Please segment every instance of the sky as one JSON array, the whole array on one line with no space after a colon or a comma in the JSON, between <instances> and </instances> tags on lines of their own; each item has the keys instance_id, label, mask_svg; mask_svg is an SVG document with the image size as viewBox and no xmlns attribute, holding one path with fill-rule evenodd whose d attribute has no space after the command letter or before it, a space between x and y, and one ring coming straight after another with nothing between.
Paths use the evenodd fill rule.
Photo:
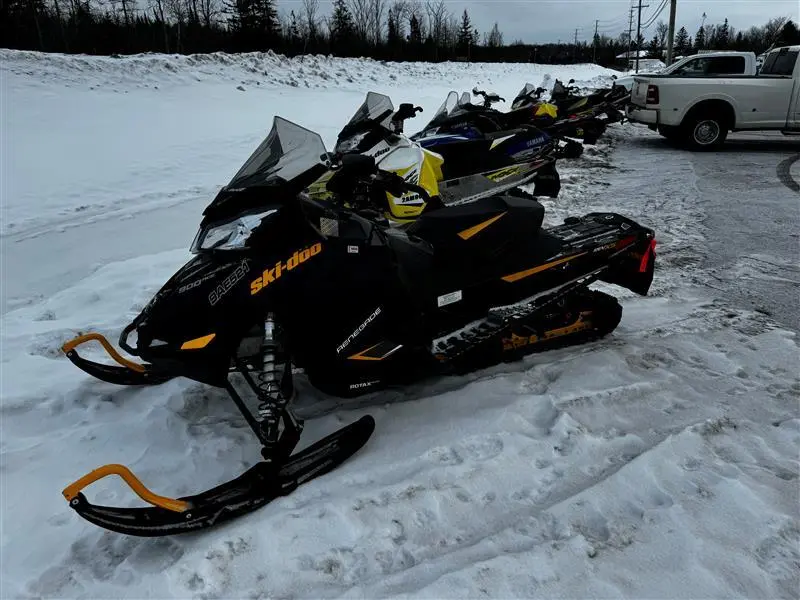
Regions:
<instances>
[{"instance_id":1,"label":"sky","mask_svg":"<svg viewBox=\"0 0 800 600\"><path fill-rule=\"evenodd\" d=\"M595 20L599 20L598 32L615 37L628 29L630 0L445 0L451 13L459 15L467 8L473 24L482 33L489 31L496 20L507 44L519 39L527 43L565 42L574 40L576 27L579 41L591 41L594 33ZM706 24L720 23L727 17L730 25L737 30L764 24L770 17L787 16L800 23L800 0L677 0L676 30L684 25L692 37L701 24L703 12L707 15ZM642 23L646 24L664 2L664 9L651 27L642 31L647 40L652 37L658 19L669 22L669 0L642 0ZM301 0L278 0L279 9L286 11L301 9ZM320 0L320 13L329 14L331 3L327 0ZM636 13L634 13L634 32L636 27Z\"/></svg>"}]
</instances>

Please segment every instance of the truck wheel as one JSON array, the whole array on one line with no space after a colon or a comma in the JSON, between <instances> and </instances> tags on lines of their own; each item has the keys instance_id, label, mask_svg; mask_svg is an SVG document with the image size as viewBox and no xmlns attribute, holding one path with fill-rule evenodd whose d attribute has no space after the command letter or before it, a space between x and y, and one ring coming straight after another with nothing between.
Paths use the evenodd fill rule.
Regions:
<instances>
[{"instance_id":1,"label":"truck wheel","mask_svg":"<svg viewBox=\"0 0 800 600\"><path fill-rule=\"evenodd\" d=\"M728 130L725 122L718 117L707 113L702 114L692 115L685 121L684 128L685 139L690 149L703 151L716 149L723 144L727 136Z\"/></svg>"}]
</instances>

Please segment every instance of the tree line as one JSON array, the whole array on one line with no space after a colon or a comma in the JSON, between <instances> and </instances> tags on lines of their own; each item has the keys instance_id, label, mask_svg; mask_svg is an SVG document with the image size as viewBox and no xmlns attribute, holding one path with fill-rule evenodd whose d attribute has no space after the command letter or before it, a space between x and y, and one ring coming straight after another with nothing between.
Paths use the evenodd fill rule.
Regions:
<instances>
[{"instance_id":1,"label":"tree line","mask_svg":"<svg viewBox=\"0 0 800 600\"><path fill-rule=\"evenodd\" d=\"M640 35L638 40L630 40L626 31L615 37L598 35L588 42L550 44L526 44L519 40L506 43L497 23L488 31L480 32L472 23L467 10L457 16L450 12L444 0L334 0L331 14L322 16L318 0L302 0L296 8L280 14L277 0L0 0L0 30L5 48L106 55L154 52L190 54L217 51L236 52L272 50L291 56L301 54L327 54L339 56L367 56L382 60L473 61L559 63L595 62L604 66L618 63L617 56L631 49L647 49L654 56L662 56L667 34L666 24L659 22L649 43ZM675 35L675 55L699 49L739 49L760 52L782 38L797 44L797 27L786 18L771 19L766 25L736 32L726 23L703 26L692 39L682 26Z\"/></svg>"}]
</instances>

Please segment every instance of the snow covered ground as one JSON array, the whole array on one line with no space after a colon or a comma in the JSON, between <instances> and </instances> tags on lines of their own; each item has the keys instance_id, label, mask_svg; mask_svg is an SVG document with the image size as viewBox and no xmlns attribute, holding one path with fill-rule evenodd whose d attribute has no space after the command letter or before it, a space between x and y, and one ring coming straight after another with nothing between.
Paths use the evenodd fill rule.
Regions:
<instances>
[{"instance_id":1,"label":"snow covered ground","mask_svg":"<svg viewBox=\"0 0 800 600\"><path fill-rule=\"evenodd\" d=\"M78 333L97 329L113 339L188 255L186 250L203 207L258 143L276 113L320 131L328 144L368 90L387 91L396 102L415 101L430 115L449 90L483 85L509 98L528 80L538 84L547 76L601 83L604 72L592 66L472 65L401 65L317 58L289 61L270 56L196 58L148 56L125 59L58 57L0 51L3 96L2 209L3 294L0 431L0 596L4 598L196 597L201 598L463 597L793 598L800 585L800 516L798 506L800 364L795 334L780 329L762 312L746 310L707 286L707 232L696 174L685 155L638 142L650 133L619 125L579 160L559 165L564 188L559 199L545 201L548 224L592 210L616 210L657 229L657 270L650 296L642 298L604 286L624 302L623 320L613 335L589 345L532 356L523 361L344 405L301 384L305 444L369 412L377 419L376 432L364 449L341 468L248 516L201 534L145 540L105 532L77 518L60 495L63 486L100 464L122 462L158 493L177 496L208 489L259 460L257 441L224 393L181 379L150 389L123 389L91 379L66 361L58 347ZM97 503L134 505L131 493L114 479L87 490ZM173 238L166 217L178 219L186 237ZM641 194L644 179L656 193Z\"/></svg>"}]
</instances>

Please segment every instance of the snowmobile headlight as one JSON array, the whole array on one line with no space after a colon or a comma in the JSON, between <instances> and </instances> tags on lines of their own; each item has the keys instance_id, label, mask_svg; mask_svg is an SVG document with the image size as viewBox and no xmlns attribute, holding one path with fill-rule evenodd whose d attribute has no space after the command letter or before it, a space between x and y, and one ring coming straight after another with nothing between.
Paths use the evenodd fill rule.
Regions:
<instances>
[{"instance_id":1,"label":"snowmobile headlight","mask_svg":"<svg viewBox=\"0 0 800 600\"><path fill-rule=\"evenodd\" d=\"M336 153L339 154L349 152L357 148L361 142L365 139L370 132L367 131L355 134L338 143L335 149Z\"/></svg>"},{"instance_id":2,"label":"snowmobile headlight","mask_svg":"<svg viewBox=\"0 0 800 600\"><path fill-rule=\"evenodd\" d=\"M254 230L267 218L278 211L278 209L272 209L260 213L244 215L230 221L207 225L200 228L190 248L191 253L196 253L203 250L224 250L239 249L244 247Z\"/></svg>"}]
</instances>

